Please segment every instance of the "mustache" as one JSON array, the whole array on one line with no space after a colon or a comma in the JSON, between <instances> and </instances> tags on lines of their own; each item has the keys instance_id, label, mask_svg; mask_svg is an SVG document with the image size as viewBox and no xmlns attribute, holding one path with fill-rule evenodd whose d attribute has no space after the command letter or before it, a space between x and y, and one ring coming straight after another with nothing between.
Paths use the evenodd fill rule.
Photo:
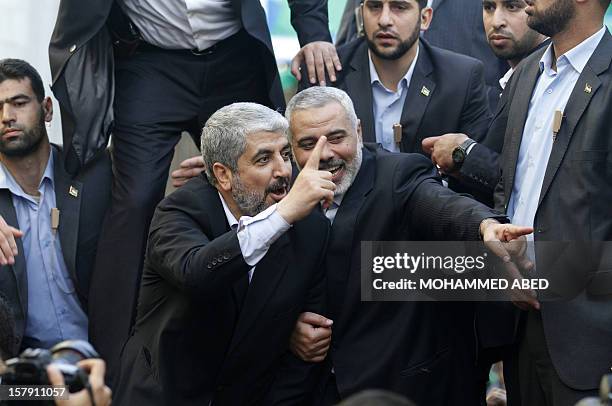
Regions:
<instances>
[{"instance_id":1,"label":"mustache","mask_svg":"<svg viewBox=\"0 0 612 406\"><path fill-rule=\"evenodd\" d=\"M488 36L489 38L494 35L498 35L503 36L509 38L513 38L513 35L510 33L502 29L496 30L494 28L494 30L490 32Z\"/></svg>"},{"instance_id":2,"label":"mustache","mask_svg":"<svg viewBox=\"0 0 612 406\"><path fill-rule=\"evenodd\" d=\"M389 35L397 38L398 36L398 34L390 30L378 30L374 32L374 36L381 34Z\"/></svg>"},{"instance_id":3,"label":"mustache","mask_svg":"<svg viewBox=\"0 0 612 406\"><path fill-rule=\"evenodd\" d=\"M271 193L275 193L285 189L289 190L290 180L288 177L283 177L276 180L265 189L266 194Z\"/></svg>"}]
</instances>

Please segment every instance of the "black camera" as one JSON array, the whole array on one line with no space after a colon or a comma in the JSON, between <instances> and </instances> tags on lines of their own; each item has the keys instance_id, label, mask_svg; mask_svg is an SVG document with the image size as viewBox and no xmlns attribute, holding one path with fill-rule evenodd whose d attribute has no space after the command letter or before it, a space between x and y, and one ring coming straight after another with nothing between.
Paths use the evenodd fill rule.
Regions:
<instances>
[{"instance_id":1,"label":"black camera","mask_svg":"<svg viewBox=\"0 0 612 406\"><path fill-rule=\"evenodd\" d=\"M65 383L70 393L78 392L88 386L88 374L75 364L81 360L89 358L99 358L98 354L88 342L80 340L71 340L58 343L49 350L45 349L26 349L17 357L5 361L6 369L1 378L2 384L11 385L50 385L46 369L48 365L53 364L63 375Z\"/></svg>"}]
</instances>

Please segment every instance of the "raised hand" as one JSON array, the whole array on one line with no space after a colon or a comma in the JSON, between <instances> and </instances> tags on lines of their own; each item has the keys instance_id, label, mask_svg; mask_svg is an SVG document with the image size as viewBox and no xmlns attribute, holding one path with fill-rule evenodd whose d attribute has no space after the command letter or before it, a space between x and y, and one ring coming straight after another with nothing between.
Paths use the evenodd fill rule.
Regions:
<instances>
[{"instance_id":1,"label":"raised hand","mask_svg":"<svg viewBox=\"0 0 612 406\"><path fill-rule=\"evenodd\" d=\"M282 201L278 203L277 211L290 225L308 215L316 205L323 201L330 205L333 201L334 193L336 186L333 182L331 172L319 170L319 165L321 154L327 142L326 136L320 137L309 158L297 177L289 193Z\"/></svg>"}]
</instances>

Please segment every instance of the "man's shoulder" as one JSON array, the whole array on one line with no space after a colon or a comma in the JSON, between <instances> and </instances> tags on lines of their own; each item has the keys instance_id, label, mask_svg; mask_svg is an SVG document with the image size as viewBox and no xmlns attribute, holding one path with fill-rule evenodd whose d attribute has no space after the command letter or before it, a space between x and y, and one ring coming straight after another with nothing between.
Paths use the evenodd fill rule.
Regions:
<instances>
[{"instance_id":1,"label":"man's shoulder","mask_svg":"<svg viewBox=\"0 0 612 406\"><path fill-rule=\"evenodd\" d=\"M417 173L425 173L430 172L433 168L431 161L421 154L415 153L402 153L390 152L384 149L379 144L367 143L364 146L367 154L372 154L375 160L376 170L376 184L381 185L384 187L391 186L395 180L402 179L407 176L409 177ZM394 176L391 178L388 176Z\"/></svg>"},{"instance_id":2,"label":"man's shoulder","mask_svg":"<svg viewBox=\"0 0 612 406\"><path fill-rule=\"evenodd\" d=\"M203 174L193 178L170 194L165 197L158 205L158 209L163 210L177 209L184 210L200 210L210 206L214 199L219 200L217 191L207 180Z\"/></svg>"},{"instance_id":3,"label":"man's shoulder","mask_svg":"<svg viewBox=\"0 0 612 406\"><path fill-rule=\"evenodd\" d=\"M465 72L470 72L478 67L484 67L483 63L479 60L470 56L465 55L445 49L434 46L430 44L425 40L421 39L420 43L423 54L430 59L434 70L454 74L449 78L456 78L456 75Z\"/></svg>"}]
</instances>

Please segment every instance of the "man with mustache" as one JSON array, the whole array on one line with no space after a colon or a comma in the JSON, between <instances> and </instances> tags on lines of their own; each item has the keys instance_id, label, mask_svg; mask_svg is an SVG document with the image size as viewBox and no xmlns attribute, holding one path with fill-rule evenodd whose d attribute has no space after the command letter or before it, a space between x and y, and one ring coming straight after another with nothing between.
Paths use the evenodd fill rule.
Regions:
<instances>
[{"instance_id":1,"label":"man with mustache","mask_svg":"<svg viewBox=\"0 0 612 406\"><path fill-rule=\"evenodd\" d=\"M365 142L378 142L388 151L417 152L423 153L420 146L425 137L452 132L462 132L477 138L482 137L486 131L490 116L485 88L482 63L472 58L431 46L424 40L419 38L420 30L427 30L432 18L432 9L426 6L427 0L364 0L361 6L365 36L338 48L338 53L343 69L332 85L346 91L353 101L357 113L361 120ZM307 87L311 84L303 79L300 86Z\"/></svg>"},{"instance_id":2,"label":"man with mustache","mask_svg":"<svg viewBox=\"0 0 612 406\"><path fill-rule=\"evenodd\" d=\"M513 239L530 232L530 228L497 223L505 219L482 204L443 187L431 162L419 154L400 154L390 153L372 144L362 144L361 127L348 94L338 89L327 87L312 87L297 94L288 104L286 115L290 121L291 146L298 166L307 168L314 154L320 154L320 167L329 170L336 187L332 204L324 212L332 224L325 261L327 276L328 314L334 325L322 314L306 314L301 317L292 336L292 350L310 360L323 360L319 389L314 395L320 405L331 405L354 393L367 388L387 389L404 395L421 405L477 405L473 381L475 355L474 350L472 313L462 303L424 302L361 302L361 241L381 241L476 240L495 241ZM321 138L326 138L326 144L320 149ZM329 324L319 323L316 319L327 320Z\"/></svg>"},{"instance_id":3,"label":"man with mustache","mask_svg":"<svg viewBox=\"0 0 612 406\"><path fill-rule=\"evenodd\" d=\"M111 174L110 160L104 151L74 177L64 170L61 158L61 149L49 142L45 124L51 121L53 114L51 98L46 97L42 80L34 68L25 61L16 59L0 59L0 294L4 295L15 317L16 335L15 350L22 350L28 347L47 348L67 339L88 339L87 301L94 287L89 284L102 222L110 200Z\"/></svg>"},{"instance_id":4,"label":"man with mustache","mask_svg":"<svg viewBox=\"0 0 612 406\"><path fill-rule=\"evenodd\" d=\"M289 337L299 313L303 311L324 312L324 270L321 265L327 239L328 223L319 210L313 210L323 200L331 202L335 188L331 173L319 169L318 153L324 146L323 140L290 189L291 151L287 136L288 123L282 115L264 106L251 103L234 103L215 112L203 128L201 142L205 173L189 182L161 202L152 220L134 331L123 352L119 382L113 401L120 405L209 405L274 404L278 396L288 396L296 400L308 385L298 374L314 367L298 359L288 352ZM300 384L288 389L279 386L275 378L297 380Z\"/></svg>"},{"instance_id":5,"label":"man with mustache","mask_svg":"<svg viewBox=\"0 0 612 406\"><path fill-rule=\"evenodd\" d=\"M610 372L612 348L612 311L610 274L612 251L606 242L612 241L612 167L610 163L612 147L612 127L610 123L612 108L612 37L604 24L604 16L611 0L526 0L527 25L536 31L551 38L551 45L529 56L517 67L507 88L507 128L503 129L504 145L501 161L501 176L495 192L496 207L504 210L513 221L534 226L535 272L540 275L552 274L562 276L579 288L573 297L562 296L560 300L542 302L540 310L529 308L522 315L522 324L518 332L520 392L523 405L574 405L578 399L595 393L602 375ZM586 246L589 250L567 254L560 244L550 241L572 241L571 247ZM597 241L602 248L589 254L597 245Z\"/></svg>"}]
</instances>

